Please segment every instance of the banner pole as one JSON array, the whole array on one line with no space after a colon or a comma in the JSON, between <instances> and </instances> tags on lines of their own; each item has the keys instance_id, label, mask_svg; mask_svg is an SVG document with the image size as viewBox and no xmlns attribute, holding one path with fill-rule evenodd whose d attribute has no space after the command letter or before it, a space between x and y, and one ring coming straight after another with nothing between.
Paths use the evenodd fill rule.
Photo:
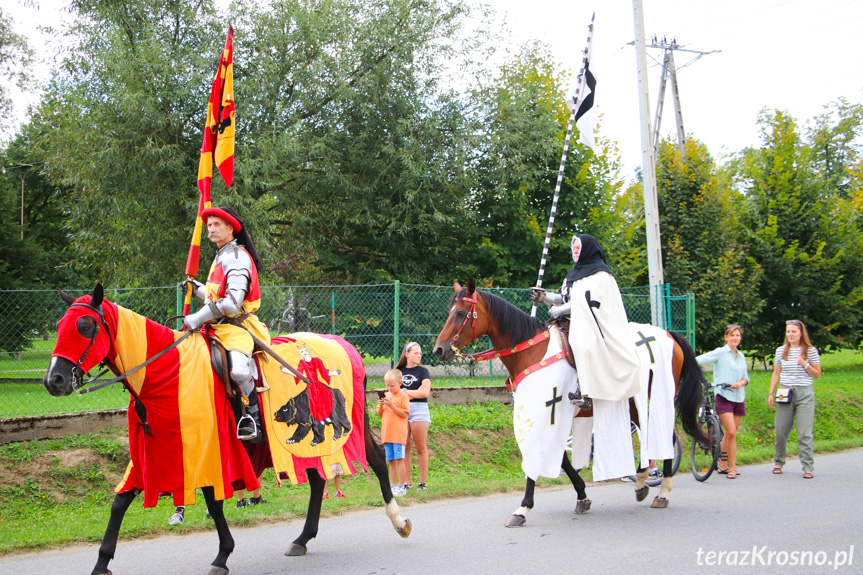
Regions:
<instances>
[{"instance_id":1,"label":"banner pole","mask_svg":"<svg viewBox=\"0 0 863 575\"><path fill-rule=\"evenodd\" d=\"M545 239L536 287L541 289L545 270L559 197L573 128L582 96L582 87L584 83L585 70L590 51L595 13L592 16L583 60L576 84L576 91L573 97L573 104L567 126L562 156L555 188ZM537 303L533 301L530 315L535 318L537 309Z\"/></svg>"}]
</instances>

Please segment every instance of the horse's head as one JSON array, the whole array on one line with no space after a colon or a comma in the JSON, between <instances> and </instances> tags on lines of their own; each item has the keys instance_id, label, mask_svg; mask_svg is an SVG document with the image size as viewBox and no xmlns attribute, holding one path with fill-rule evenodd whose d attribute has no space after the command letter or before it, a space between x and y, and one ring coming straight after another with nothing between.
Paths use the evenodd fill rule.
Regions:
<instances>
[{"instance_id":1,"label":"horse's head","mask_svg":"<svg viewBox=\"0 0 863 575\"><path fill-rule=\"evenodd\" d=\"M448 361L452 359L456 349L460 349L485 334L487 329L486 310L486 305L481 293L476 290L475 281L471 276L468 281L467 287L463 288L457 280L454 284L455 295L451 298L449 313L445 324L438 336L433 349L434 356L442 361Z\"/></svg>"},{"instance_id":2,"label":"horse's head","mask_svg":"<svg viewBox=\"0 0 863 575\"><path fill-rule=\"evenodd\" d=\"M81 385L84 374L106 357L112 345L112 338L104 318L103 304L104 291L100 283L91 295L75 299L61 291L60 296L70 307L58 323L58 338L48 369L43 379L43 385L52 396L65 396L70 394Z\"/></svg>"}]
</instances>

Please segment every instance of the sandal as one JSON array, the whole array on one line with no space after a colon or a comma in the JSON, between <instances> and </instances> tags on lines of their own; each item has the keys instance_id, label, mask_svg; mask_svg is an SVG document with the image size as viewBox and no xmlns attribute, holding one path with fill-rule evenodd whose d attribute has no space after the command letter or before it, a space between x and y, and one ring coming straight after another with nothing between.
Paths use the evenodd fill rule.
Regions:
<instances>
[{"instance_id":1,"label":"sandal","mask_svg":"<svg viewBox=\"0 0 863 575\"><path fill-rule=\"evenodd\" d=\"M812 479L814 476L812 472L810 471L805 471L803 475L803 478L806 479Z\"/></svg>"},{"instance_id":2,"label":"sandal","mask_svg":"<svg viewBox=\"0 0 863 575\"><path fill-rule=\"evenodd\" d=\"M725 475L729 473L730 467L728 467L728 457L727 452L722 451L720 455L719 461L725 463L726 467L724 469L717 466L717 473Z\"/></svg>"},{"instance_id":3,"label":"sandal","mask_svg":"<svg viewBox=\"0 0 863 575\"><path fill-rule=\"evenodd\" d=\"M739 474L736 469L729 469L726 473L726 477L729 479L736 479L736 478Z\"/></svg>"},{"instance_id":4,"label":"sandal","mask_svg":"<svg viewBox=\"0 0 863 575\"><path fill-rule=\"evenodd\" d=\"M777 465L775 466L774 467L772 473L775 474L782 474L782 466Z\"/></svg>"}]
</instances>

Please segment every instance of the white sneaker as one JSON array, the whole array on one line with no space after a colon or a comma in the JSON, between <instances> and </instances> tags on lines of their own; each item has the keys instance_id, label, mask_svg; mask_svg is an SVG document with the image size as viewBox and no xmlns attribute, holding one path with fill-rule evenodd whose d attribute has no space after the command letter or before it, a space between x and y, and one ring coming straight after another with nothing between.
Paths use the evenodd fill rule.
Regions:
<instances>
[{"instance_id":1,"label":"white sneaker","mask_svg":"<svg viewBox=\"0 0 863 575\"><path fill-rule=\"evenodd\" d=\"M184 507L177 507L175 512L170 518L168 524L170 526L175 526L184 523Z\"/></svg>"}]
</instances>

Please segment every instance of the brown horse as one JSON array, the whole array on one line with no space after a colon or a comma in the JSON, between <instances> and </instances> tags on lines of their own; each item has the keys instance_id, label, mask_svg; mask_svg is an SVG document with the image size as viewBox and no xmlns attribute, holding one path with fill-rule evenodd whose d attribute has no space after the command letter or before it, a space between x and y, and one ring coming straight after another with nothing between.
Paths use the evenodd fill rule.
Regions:
<instances>
[{"instance_id":1,"label":"brown horse","mask_svg":"<svg viewBox=\"0 0 863 575\"><path fill-rule=\"evenodd\" d=\"M433 353L440 361L452 360L456 352L482 335L488 335L494 350L503 351L499 358L508 370L511 381L516 381L518 375L531 370L545 357L550 340L536 337L550 327L494 294L477 291L472 277L465 289L456 281L455 288L456 293L451 300L447 320L434 345ZM700 429L697 419L705 379L690 346L679 333L666 332L675 341L672 369L675 385L675 407L684 431L701 443L708 444L713 442ZM591 501L587 499L584 482L564 451L561 467L571 481L577 493L578 501L575 513L583 513L589 510ZM508 528L524 525L526 512L532 509L535 481L528 478L524 497L521 506L507 521ZM662 488L651 506L661 508L668 506L668 497L672 488L672 459L664 460ZM636 499L642 502L646 497L650 488L645 484L648 470L639 466L635 488ZM638 426L638 415L633 402L630 398L630 418ZM592 415L592 409L581 409L576 417L588 417ZM529 346L524 343L534 340L540 342ZM513 354L509 351L518 346L519 350Z\"/></svg>"}]
</instances>

